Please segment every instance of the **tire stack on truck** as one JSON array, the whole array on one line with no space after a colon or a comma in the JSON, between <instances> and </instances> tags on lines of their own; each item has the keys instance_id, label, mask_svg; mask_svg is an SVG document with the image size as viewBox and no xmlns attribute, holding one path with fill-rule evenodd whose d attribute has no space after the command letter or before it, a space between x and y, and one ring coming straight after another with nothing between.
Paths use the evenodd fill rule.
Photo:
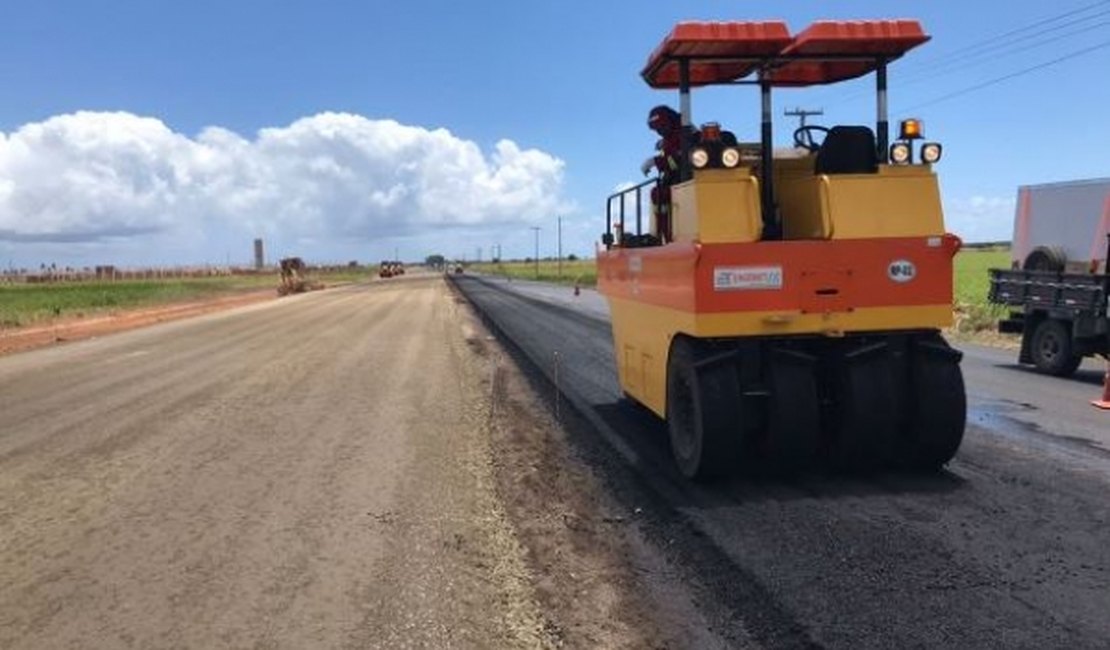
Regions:
<instances>
[{"instance_id":1,"label":"tire stack on truck","mask_svg":"<svg viewBox=\"0 0 1110 650\"><path fill-rule=\"evenodd\" d=\"M1110 354L1110 313L1108 307L1110 276L1107 261L1110 256L1110 178L1020 187L1018 191L1013 240L1011 269L992 269L989 301L1010 307L1009 316L999 322L999 332L1023 335L1019 361L1047 374L1065 376L1073 374L1086 356Z\"/></svg>"}]
</instances>

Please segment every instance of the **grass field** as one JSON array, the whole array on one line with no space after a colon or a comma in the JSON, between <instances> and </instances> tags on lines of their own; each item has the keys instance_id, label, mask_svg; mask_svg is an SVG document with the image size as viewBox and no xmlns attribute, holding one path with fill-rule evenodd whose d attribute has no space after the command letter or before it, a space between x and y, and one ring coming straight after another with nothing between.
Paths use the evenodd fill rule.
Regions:
<instances>
[{"instance_id":1,"label":"grass field","mask_svg":"<svg viewBox=\"0 0 1110 650\"><path fill-rule=\"evenodd\" d=\"M1003 310L986 302L989 283L988 268L1009 268L1009 251L1002 249L965 249L958 254L955 263L955 282L954 293L958 327L962 331L971 332L992 329ZM578 281L583 286L595 286L597 278L595 260L578 260L571 262L564 261L561 278L558 272L558 264L553 261L539 261L537 276L535 263L514 261L495 264L472 264L468 268L480 272L517 278L572 284Z\"/></svg>"},{"instance_id":2,"label":"grass field","mask_svg":"<svg viewBox=\"0 0 1110 650\"><path fill-rule=\"evenodd\" d=\"M956 329L963 333L994 332L995 326L999 318L1005 315L1005 308L988 303L989 278L988 269L993 268L1010 268L1010 251L1002 249L966 249L957 254L955 268L954 307L956 314Z\"/></svg>"},{"instance_id":3,"label":"grass field","mask_svg":"<svg viewBox=\"0 0 1110 650\"><path fill-rule=\"evenodd\" d=\"M538 280L548 282L560 282L564 284L573 284L577 282L582 286L595 286L597 279L596 264L593 259L562 262L562 275L559 274L559 264L554 261L540 261L538 265L538 276L536 270L536 265L531 262L511 261L495 264L491 263L471 264L466 268L479 272L515 278Z\"/></svg>"},{"instance_id":4,"label":"grass field","mask_svg":"<svg viewBox=\"0 0 1110 650\"><path fill-rule=\"evenodd\" d=\"M203 278L144 280L105 282L65 282L46 284L0 284L0 328L21 327L58 318L87 316L120 310L196 300L276 287L279 281L277 273L253 276L227 276ZM370 278L369 271L342 271L328 274L314 274L312 278L330 283Z\"/></svg>"}]
</instances>

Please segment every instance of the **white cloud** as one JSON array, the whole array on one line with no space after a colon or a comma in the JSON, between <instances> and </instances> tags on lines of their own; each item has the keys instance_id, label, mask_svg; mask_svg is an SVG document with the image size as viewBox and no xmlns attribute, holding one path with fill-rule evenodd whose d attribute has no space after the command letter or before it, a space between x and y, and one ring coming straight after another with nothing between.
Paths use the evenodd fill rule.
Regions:
<instances>
[{"instance_id":1,"label":"white cloud","mask_svg":"<svg viewBox=\"0 0 1110 650\"><path fill-rule=\"evenodd\" d=\"M964 240L970 243L979 242L1008 241L1012 236L1015 205L1015 199L1011 197L985 196L976 195L969 198L954 198L945 200L945 215L948 229L957 234Z\"/></svg>"},{"instance_id":2,"label":"white cloud","mask_svg":"<svg viewBox=\"0 0 1110 650\"><path fill-rule=\"evenodd\" d=\"M174 132L159 120L127 113L77 112L26 125L9 134L0 133L0 242L84 242L152 234L240 231L259 234L279 232L298 237L342 240L412 234L426 229L520 223L553 213L562 205L563 161L550 154L502 140L487 155L478 145L441 129L432 130L350 114L324 113L301 119L285 127L261 129L253 140L214 126L193 137Z\"/></svg>"}]
</instances>

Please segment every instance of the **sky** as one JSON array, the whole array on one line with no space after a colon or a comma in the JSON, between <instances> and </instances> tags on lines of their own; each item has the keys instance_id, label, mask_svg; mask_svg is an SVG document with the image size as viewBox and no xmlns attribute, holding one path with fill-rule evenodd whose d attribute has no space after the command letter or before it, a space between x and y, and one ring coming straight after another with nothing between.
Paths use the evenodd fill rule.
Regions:
<instances>
[{"instance_id":1,"label":"sky","mask_svg":"<svg viewBox=\"0 0 1110 650\"><path fill-rule=\"evenodd\" d=\"M648 109L658 103L677 104L677 93L649 89L638 75L649 53L678 20L786 20L794 33L817 19L918 18L933 39L890 67L891 117L922 117L927 137L944 143L944 159L937 165L948 228L971 242L1009 239L1017 185L1106 176L1110 124L1102 115L1110 102L1110 3L1087 0L983 2L819 1L555 2L357 1L167 0L7 0L0 32L0 265L7 267L248 263L254 237L264 238L269 259L296 254L314 262L420 260L432 253L471 260L499 246L505 258L532 255L537 225L542 256L556 253L558 219L562 218L563 252L589 257L604 225L604 198L622 183L635 182L656 138L644 125ZM785 107L824 108L821 125L874 122L873 77L854 82L775 94L776 140L785 145L796 120L780 116ZM734 87L694 91L694 121L719 121L743 140L758 139L758 95L752 88ZM1086 49L1091 51L970 92L964 90ZM1036 29L1005 35L1044 20Z\"/></svg>"}]
</instances>

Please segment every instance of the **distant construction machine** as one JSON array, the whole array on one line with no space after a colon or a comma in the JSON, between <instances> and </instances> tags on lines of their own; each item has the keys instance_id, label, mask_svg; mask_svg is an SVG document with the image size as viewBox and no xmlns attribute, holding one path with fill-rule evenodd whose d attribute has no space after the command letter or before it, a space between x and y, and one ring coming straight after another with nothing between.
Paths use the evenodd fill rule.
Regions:
<instances>
[{"instance_id":1,"label":"distant construction machine","mask_svg":"<svg viewBox=\"0 0 1110 650\"><path fill-rule=\"evenodd\" d=\"M673 457L683 475L699 481L746 468L803 468L817 463L857 470L895 468L933 471L951 460L961 443L966 422L966 398L958 353L939 334L952 321L953 259L962 241L946 232L934 164L941 158L941 144L923 141L921 120L903 120L899 139L890 143L887 109L887 65L929 38L916 20L871 20L843 22L820 21L792 36L784 22L688 22L678 24L650 55L641 75L651 88L678 88L683 129L679 179L672 187L669 224L652 214L645 229L642 193L653 180L608 197L606 230L598 256L599 287L609 301L619 382L625 394L667 421ZM831 84L875 73L878 115L872 127L806 125L794 131L792 149L774 150L772 90ZM759 90L762 119L758 142L722 140L716 123L693 129L690 89L707 85L751 85Z\"/></svg>"},{"instance_id":2,"label":"distant construction machine","mask_svg":"<svg viewBox=\"0 0 1110 650\"><path fill-rule=\"evenodd\" d=\"M390 278L396 276L404 275L405 273L404 265L399 261L391 261L387 260L381 262L379 269L379 278Z\"/></svg>"},{"instance_id":3,"label":"distant construction machine","mask_svg":"<svg viewBox=\"0 0 1110 650\"><path fill-rule=\"evenodd\" d=\"M279 296L283 296L295 293L302 293L309 290L310 286L306 276L307 267L301 258L297 257L289 257L280 260L280 265L281 279L278 291Z\"/></svg>"}]
</instances>

